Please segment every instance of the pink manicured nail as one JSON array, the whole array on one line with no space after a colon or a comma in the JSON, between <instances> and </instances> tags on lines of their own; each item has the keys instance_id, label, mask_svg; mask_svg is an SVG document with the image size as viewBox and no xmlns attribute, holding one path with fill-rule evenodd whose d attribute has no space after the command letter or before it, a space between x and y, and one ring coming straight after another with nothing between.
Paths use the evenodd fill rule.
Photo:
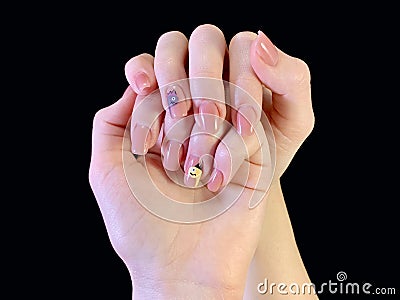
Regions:
<instances>
[{"instance_id":1,"label":"pink manicured nail","mask_svg":"<svg viewBox=\"0 0 400 300\"><path fill-rule=\"evenodd\" d=\"M143 72L139 72L141 73L137 73L134 77L134 82L137 89L139 93L144 93L149 89L151 84L150 81L150 80L147 74Z\"/></svg>"},{"instance_id":2,"label":"pink manicured nail","mask_svg":"<svg viewBox=\"0 0 400 300\"><path fill-rule=\"evenodd\" d=\"M271 65L269 66L274 66L277 64L278 60L278 52L276 48L272 42L270 40L262 31L258 31L258 37L257 37L255 46L256 52L262 61L266 64Z\"/></svg>"},{"instance_id":3,"label":"pink manicured nail","mask_svg":"<svg viewBox=\"0 0 400 300\"><path fill-rule=\"evenodd\" d=\"M196 156L192 155L189 155L186 160L185 162L184 169L185 173L188 173L189 168L196 166L200 162L200 158Z\"/></svg>"},{"instance_id":4,"label":"pink manicured nail","mask_svg":"<svg viewBox=\"0 0 400 300\"><path fill-rule=\"evenodd\" d=\"M175 171L179 169L180 165L180 159L182 152L182 144L176 141L168 141L164 152L164 157L163 164L166 170Z\"/></svg>"},{"instance_id":5,"label":"pink manicured nail","mask_svg":"<svg viewBox=\"0 0 400 300\"><path fill-rule=\"evenodd\" d=\"M196 187L196 185L198 181L197 179L192 177L188 174L185 174L184 178L184 182L187 187L192 187L192 188Z\"/></svg>"},{"instance_id":6,"label":"pink manicured nail","mask_svg":"<svg viewBox=\"0 0 400 300\"><path fill-rule=\"evenodd\" d=\"M132 139L132 152L135 154L139 155L143 155L147 153L149 144L151 140L151 132L149 128L147 126L139 124L136 124L132 132L131 141Z\"/></svg>"},{"instance_id":7,"label":"pink manicured nail","mask_svg":"<svg viewBox=\"0 0 400 300\"><path fill-rule=\"evenodd\" d=\"M244 105L239 107L237 114L237 129L239 134L243 136L248 136L252 134L254 130L252 126L256 124L257 119L257 115L253 108L248 105Z\"/></svg>"},{"instance_id":8,"label":"pink manicured nail","mask_svg":"<svg viewBox=\"0 0 400 300\"><path fill-rule=\"evenodd\" d=\"M223 180L223 176L221 172L218 170L216 169L215 168L207 185L207 188L212 192L217 192L220 188L222 184Z\"/></svg>"},{"instance_id":9,"label":"pink manicured nail","mask_svg":"<svg viewBox=\"0 0 400 300\"><path fill-rule=\"evenodd\" d=\"M185 102L183 101L180 102L170 107L170 114L173 119L187 116L187 106Z\"/></svg>"},{"instance_id":10,"label":"pink manicured nail","mask_svg":"<svg viewBox=\"0 0 400 300\"><path fill-rule=\"evenodd\" d=\"M199 114L196 119L199 123L200 127L207 132L211 133L215 133L218 131L219 115L219 111L217 107L213 101L211 101L203 100L199 107Z\"/></svg>"},{"instance_id":11,"label":"pink manicured nail","mask_svg":"<svg viewBox=\"0 0 400 300\"><path fill-rule=\"evenodd\" d=\"M185 176L184 180L186 185L189 187L198 187L199 184L202 177L202 170L200 166L198 165L191 167L188 172Z\"/></svg>"},{"instance_id":12,"label":"pink manicured nail","mask_svg":"<svg viewBox=\"0 0 400 300\"><path fill-rule=\"evenodd\" d=\"M169 90L167 93L167 101L171 117L173 118L177 118L187 116L187 107L186 102L182 100L184 96L181 90L176 90L176 88L173 89Z\"/></svg>"},{"instance_id":13,"label":"pink manicured nail","mask_svg":"<svg viewBox=\"0 0 400 300\"><path fill-rule=\"evenodd\" d=\"M189 155L186 160L184 168L185 172L184 183L189 187L196 187L196 183L198 182L197 178L193 178L193 177L189 175L189 173L192 167L194 167L198 165L200 161L200 158L196 156L192 155Z\"/></svg>"}]
</instances>

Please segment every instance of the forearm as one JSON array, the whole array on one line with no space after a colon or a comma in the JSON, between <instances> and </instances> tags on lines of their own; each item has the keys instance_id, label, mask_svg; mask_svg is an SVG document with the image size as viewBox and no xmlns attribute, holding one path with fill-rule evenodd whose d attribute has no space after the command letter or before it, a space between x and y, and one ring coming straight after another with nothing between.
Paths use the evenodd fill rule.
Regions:
<instances>
[{"instance_id":1,"label":"forearm","mask_svg":"<svg viewBox=\"0 0 400 300\"><path fill-rule=\"evenodd\" d=\"M297 299L318 299L312 289L310 294L308 288L311 283L299 252L295 239L292 227L279 181L271 186L270 192L267 198L266 213L264 224L258 247L249 270L245 294L245 299L286 299L295 297ZM300 294L294 295L289 287L300 287ZM304 294L301 291L302 286L306 287ZM260 287L259 283L264 283ZM282 284L279 289L278 284Z\"/></svg>"}]
</instances>

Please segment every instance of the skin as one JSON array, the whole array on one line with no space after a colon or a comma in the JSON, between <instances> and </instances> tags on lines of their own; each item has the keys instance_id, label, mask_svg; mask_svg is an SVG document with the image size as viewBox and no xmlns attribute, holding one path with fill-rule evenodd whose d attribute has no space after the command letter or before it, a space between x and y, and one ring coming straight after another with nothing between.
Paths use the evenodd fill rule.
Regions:
<instances>
[{"instance_id":1,"label":"skin","mask_svg":"<svg viewBox=\"0 0 400 300\"><path fill-rule=\"evenodd\" d=\"M126 64L125 73L130 85L120 100L96 113L93 124L92 153L89 175L89 180L102 214L112 245L129 270L133 284L133 297L140 299L153 296L162 299L193 297L193 291L207 299L256 299L260 296L253 287L266 277L285 282L310 282L297 248L279 182L280 178L301 145L313 128L314 118L311 102L310 73L306 63L279 50L263 35L250 32L239 32L227 46L221 29L206 23L196 28L188 39L180 32L169 32L161 36L157 44L155 55L143 54L134 57ZM156 88L186 77L207 77L223 79L227 53L229 53L229 81L245 89L256 102L242 103L243 99L235 99L235 107L250 106L261 116L261 108L268 117L274 133L276 144L276 169L269 192L255 210L247 208L254 188L254 178L258 178L259 147L253 143L255 133L221 102L213 103L217 110L210 109L210 103L205 103L207 114L232 121L234 131L241 134L251 157L231 161L225 158L226 146L217 138L211 138L204 133L191 138L178 150L166 157L177 164L164 162L166 156L161 141L173 138L164 133L185 115L175 116L167 112L150 125L146 119L134 118L129 122L135 108ZM147 170L157 180L156 185L167 194L174 195L175 199L182 202L215 192L223 188L228 191L234 191L235 185L243 184L244 190L235 205L223 214L207 222L185 225L165 221L151 214L138 203L126 182L121 153L130 153L138 148L146 156ZM181 167L187 172L194 165L190 157L209 154L215 157L217 164L205 166L202 172L212 176L208 185L199 189L190 189L177 185L165 176L164 166ZM144 172L143 159L131 156L126 164L133 179L140 181ZM144 124L151 128L149 136L135 136L135 129L131 130L131 139L124 136L126 127L135 128L135 124ZM193 126L187 129L190 137L199 127L211 133L216 129L207 125L201 117L193 120ZM201 112L203 102L184 100L188 114ZM243 180L232 178L231 169L240 170L249 166L249 176ZM135 83L135 75L144 73L148 76L148 84L141 90ZM214 90L216 99L220 95L222 87L217 84ZM168 109L168 104L163 97L160 101L160 107ZM278 252L271 245L280 245L285 251ZM200 90L203 86L190 86L191 91ZM316 297L300 295L302 299L313 299ZM266 46L270 53L260 52ZM252 125L257 126L257 118ZM193 182L185 181L188 186Z\"/></svg>"}]
</instances>

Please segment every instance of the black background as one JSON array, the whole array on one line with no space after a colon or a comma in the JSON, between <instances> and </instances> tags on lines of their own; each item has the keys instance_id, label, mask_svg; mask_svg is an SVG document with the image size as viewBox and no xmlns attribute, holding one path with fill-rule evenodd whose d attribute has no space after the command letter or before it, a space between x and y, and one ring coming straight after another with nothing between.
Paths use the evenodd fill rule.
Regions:
<instances>
[{"instance_id":1,"label":"black background","mask_svg":"<svg viewBox=\"0 0 400 300\"><path fill-rule=\"evenodd\" d=\"M398 77L396 68L397 56L393 50L395 41L395 20L390 14L391 9L383 6L362 6L351 9L345 5L339 6L334 4L273 7L266 3L245 4L241 7L231 6L219 11L206 4L194 4L190 8L180 7L175 3L161 6L150 2L125 6L103 5L64 7L53 7L51 12L35 19L35 27L26 27L35 54L34 69L46 73L41 96L45 100L36 106L47 117L37 120L42 132L52 125L59 133L46 140L45 151L48 180L35 188L50 201L41 201L37 206L46 218L40 218L40 226L30 247L42 258L35 260L35 268L31 269L33 279L39 279L30 292L40 295L68 296L72 299L129 299L131 295L131 284L128 272L112 248L88 180L91 145L91 128L93 116L97 110L112 103L120 97L127 85L124 73L124 64L132 57L144 52L153 53L158 37L166 31L179 30L188 36L199 24L210 23L219 27L225 34L227 41L237 32L263 30L280 49L305 61L311 69L313 103L316 119L315 129L299 151L282 179L283 190L300 252L312 281L316 284L336 279L337 272L345 270L351 282L370 282L378 287L399 287L391 271L398 270L398 216L395 206L399 198L396 191L398 175L397 121L395 103L398 99L395 81ZM34 276L40 269L46 269L44 276ZM330 295L321 295L321 299L327 299Z\"/></svg>"}]
</instances>

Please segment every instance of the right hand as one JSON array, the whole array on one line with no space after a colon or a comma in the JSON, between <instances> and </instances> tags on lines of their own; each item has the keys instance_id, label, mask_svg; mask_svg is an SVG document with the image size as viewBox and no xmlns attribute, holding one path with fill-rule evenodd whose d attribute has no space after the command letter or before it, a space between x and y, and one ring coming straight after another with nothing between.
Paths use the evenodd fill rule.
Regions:
<instances>
[{"instance_id":1,"label":"right hand","mask_svg":"<svg viewBox=\"0 0 400 300\"><path fill-rule=\"evenodd\" d=\"M193 186L193 182L187 174L190 167L196 165L201 157L215 157L214 161L209 159L204 159L202 180L208 181L207 187L210 191L217 192L227 185L234 177L242 163L250 157L257 160L254 155L259 152L260 146L253 129L259 125L262 108L273 130L276 146L276 167L273 180L279 180L302 143L312 131L314 124L314 115L311 103L310 71L307 65L304 61L286 54L274 46L264 33L241 32L234 36L230 43L228 52L224 36L219 29L211 25L202 25L195 29L188 41L182 33L174 31L162 35L158 41L154 57L148 54L142 54L132 58L126 65L126 76L135 92L144 97L158 86L168 89L168 85L181 79L182 86L178 94L182 98L186 95L186 99L168 109L169 105L165 91L161 92L162 108L166 110L165 118L160 118L150 127L148 119L135 118L132 123L147 124L151 130L151 139L144 140L144 135L133 141L133 153L145 154L147 149L163 155L163 165L166 170L175 171L182 167L186 173L185 183L189 186ZM202 84L195 81L196 77L206 77L216 79L210 92L205 92L217 101L191 100L190 95L198 95ZM224 92L222 80L226 80L246 91L252 97L243 97L243 93L236 93L231 100L232 109L227 108L223 99ZM184 128L177 136L171 128L188 115L196 113L195 122ZM225 139L226 132L220 131L218 118L225 119L237 129ZM146 74L148 84L144 90L136 83L138 75ZM238 183L253 188L258 187L254 184L247 185L254 180L241 178ZM241 143L237 136L236 131L244 138L245 147L239 147ZM163 147L158 144L160 132L163 136ZM229 68L224 64L227 58L229 52ZM201 129L210 134L197 134ZM182 136L191 138L183 141ZM184 81L187 77L191 81Z\"/></svg>"}]
</instances>

